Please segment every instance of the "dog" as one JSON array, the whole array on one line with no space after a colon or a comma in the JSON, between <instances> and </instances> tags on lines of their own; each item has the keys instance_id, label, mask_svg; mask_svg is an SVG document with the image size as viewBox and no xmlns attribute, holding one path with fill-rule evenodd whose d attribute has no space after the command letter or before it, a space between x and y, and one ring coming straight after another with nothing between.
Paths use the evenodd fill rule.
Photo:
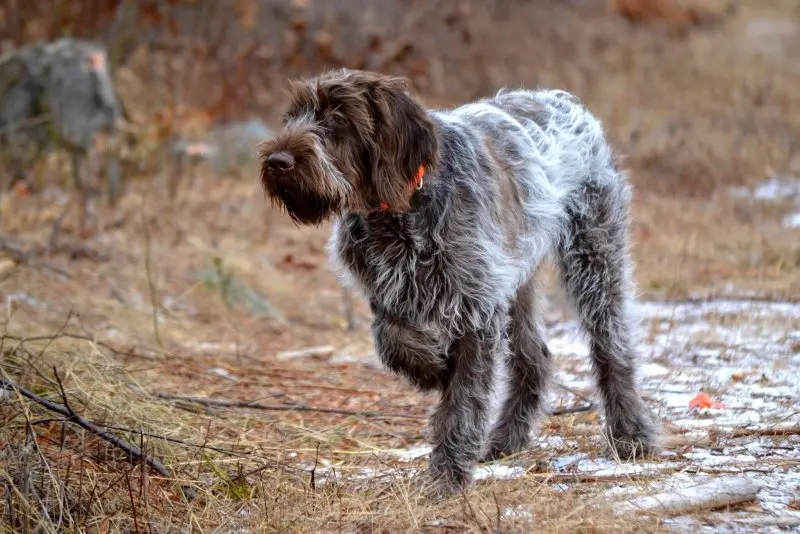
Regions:
<instances>
[{"instance_id":1,"label":"dog","mask_svg":"<svg viewBox=\"0 0 800 534\"><path fill-rule=\"evenodd\" d=\"M590 343L591 357L604 412L603 434L612 454L625 459L654 454L658 434L657 423L636 390L632 266L629 256L629 213L632 191L626 174L619 169L600 122L573 95L561 90L503 90L493 96L449 110L427 110L407 89L406 79L372 72L343 69L291 83L282 132L258 146L264 193L300 225L315 225L334 219L328 250L346 285L359 289L370 303L374 344L381 362L422 391L439 391L441 398L429 417L428 436L433 446L427 473L442 494L469 488L474 465L525 450L542 407L552 363L537 310L537 269L552 258ZM490 397L498 370L505 369L508 392L490 429Z\"/></svg>"}]
</instances>

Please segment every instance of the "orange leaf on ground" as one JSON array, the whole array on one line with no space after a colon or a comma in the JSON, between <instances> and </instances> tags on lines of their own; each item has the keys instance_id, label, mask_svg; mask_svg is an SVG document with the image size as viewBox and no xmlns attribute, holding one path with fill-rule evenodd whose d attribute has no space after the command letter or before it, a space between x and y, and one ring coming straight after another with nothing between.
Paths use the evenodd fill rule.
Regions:
<instances>
[{"instance_id":1,"label":"orange leaf on ground","mask_svg":"<svg viewBox=\"0 0 800 534\"><path fill-rule=\"evenodd\" d=\"M708 394L704 392L699 392L695 397L690 400L689 405L690 409L693 408L701 409L706 408L724 408L724 404L713 400Z\"/></svg>"},{"instance_id":2,"label":"orange leaf on ground","mask_svg":"<svg viewBox=\"0 0 800 534\"><path fill-rule=\"evenodd\" d=\"M21 198L25 198L29 197L31 193L31 189L26 183L22 181L18 181L14 187L14 191L17 196Z\"/></svg>"}]
</instances>

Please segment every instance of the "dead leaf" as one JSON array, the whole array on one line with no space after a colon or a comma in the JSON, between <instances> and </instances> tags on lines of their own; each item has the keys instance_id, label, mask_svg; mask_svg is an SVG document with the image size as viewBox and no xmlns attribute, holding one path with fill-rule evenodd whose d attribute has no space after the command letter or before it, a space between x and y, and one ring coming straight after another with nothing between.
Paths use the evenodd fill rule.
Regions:
<instances>
[{"instance_id":1,"label":"dead leaf","mask_svg":"<svg viewBox=\"0 0 800 534\"><path fill-rule=\"evenodd\" d=\"M699 392L695 397L690 400L689 404L689 408L692 409L719 408L724 408L724 404L720 402L713 400L710 395L704 392Z\"/></svg>"},{"instance_id":2,"label":"dead leaf","mask_svg":"<svg viewBox=\"0 0 800 534\"><path fill-rule=\"evenodd\" d=\"M31 188L26 182L22 181L18 181L14 187L14 193L20 198L28 198L31 194Z\"/></svg>"},{"instance_id":3,"label":"dead leaf","mask_svg":"<svg viewBox=\"0 0 800 534\"><path fill-rule=\"evenodd\" d=\"M303 258L298 259L292 254L286 254L279 263L279 267L285 269L293 269L314 270L318 268L318 263L311 260L301 259Z\"/></svg>"}]
</instances>

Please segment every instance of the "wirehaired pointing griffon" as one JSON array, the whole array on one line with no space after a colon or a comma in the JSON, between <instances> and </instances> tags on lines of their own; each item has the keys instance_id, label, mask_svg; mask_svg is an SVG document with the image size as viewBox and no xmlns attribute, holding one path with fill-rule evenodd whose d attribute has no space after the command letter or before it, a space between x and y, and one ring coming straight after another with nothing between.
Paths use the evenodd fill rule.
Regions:
<instances>
[{"instance_id":1,"label":"wirehaired pointing griffon","mask_svg":"<svg viewBox=\"0 0 800 534\"><path fill-rule=\"evenodd\" d=\"M265 192L299 224L316 224L333 217L330 251L346 282L359 288L369 300L374 318L372 333L381 362L422 390L439 390L442 399L430 416L429 436L433 444L428 472L441 490L452 491L469 486L474 462L515 453L528 447L533 424L541 409L552 361L537 315L536 271L545 258L553 258L590 343L592 361L605 413L604 435L612 453L627 459L654 452L657 425L636 390L628 226L631 192L625 175L618 169L599 121L573 96L560 90L510 91L447 111L427 110L408 93L403 79L362 71L339 70L293 84L283 131L259 146ZM493 429L487 428L494 373L504 364L508 393Z\"/></svg>"}]
</instances>

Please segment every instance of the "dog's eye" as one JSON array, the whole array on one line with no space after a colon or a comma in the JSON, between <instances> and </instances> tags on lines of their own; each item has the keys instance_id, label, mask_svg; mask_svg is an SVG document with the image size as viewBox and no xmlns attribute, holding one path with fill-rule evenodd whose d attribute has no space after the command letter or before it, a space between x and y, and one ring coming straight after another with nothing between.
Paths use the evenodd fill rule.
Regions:
<instances>
[{"instance_id":1,"label":"dog's eye","mask_svg":"<svg viewBox=\"0 0 800 534\"><path fill-rule=\"evenodd\" d=\"M328 118L328 122L331 127L339 129L340 128L344 128L348 125L348 121L344 116L337 113L333 113Z\"/></svg>"}]
</instances>

